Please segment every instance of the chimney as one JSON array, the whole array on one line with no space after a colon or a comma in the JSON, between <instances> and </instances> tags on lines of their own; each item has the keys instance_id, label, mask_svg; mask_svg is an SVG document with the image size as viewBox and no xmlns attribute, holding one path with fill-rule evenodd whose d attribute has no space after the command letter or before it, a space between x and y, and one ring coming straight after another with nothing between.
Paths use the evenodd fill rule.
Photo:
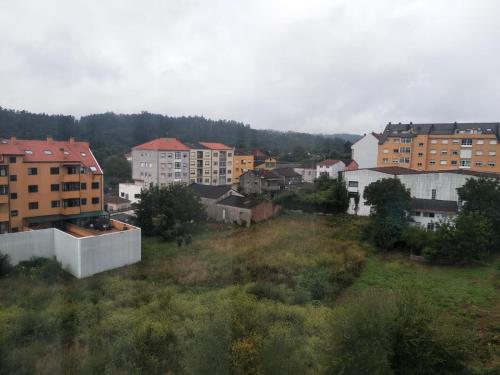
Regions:
<instances>
[{"instance_id":1,"label":"chimney","mask_svg":"<svg viewBox=\"0 0 500 375\"><path fill-rule=\"evenodd\" d=\"M53 143L53 139L52 136L47 136L47 144L51 144Z\"/></svg>"},{"instance_id":2,"label":"chimney","mask_svg":"<svg viewBox=\"0 0 500 375\"><path fill-rule=\"evenodd\" d=\"M70 144L74 144L75 142L75 141L74 137L70 137L69 142Z\"/></svg>"},{"instance_id":3,"label":"chimney","mask_svg":"<svg viewBox=\"0 0 500 375\"><path fill-rule=\"evenodd\" d=\"M15 136L12 136L10 140L11 144L16 144L16 140L17 140Z\"/></svg>"}]
</instances>

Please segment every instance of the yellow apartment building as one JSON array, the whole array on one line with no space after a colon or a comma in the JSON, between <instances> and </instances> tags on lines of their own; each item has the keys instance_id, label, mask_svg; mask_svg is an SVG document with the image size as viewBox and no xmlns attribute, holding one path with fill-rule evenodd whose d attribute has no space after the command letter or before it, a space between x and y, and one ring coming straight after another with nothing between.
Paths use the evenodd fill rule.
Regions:
<instances>
[{"instance_id":1,"label":"yellow apartment building","mask_svg":"<svg viewBox=\"0 0 500 375\"><path fill-rule=\"evenodd\" d=\"M72 138L68 141L55 141L50 137L45 140L18 140L13 137L9 139L0 139L0 233L14 232L51 227L59 227L66 222L81 223L105 215L103 211L103 172L86 142L77 142Z\"/></svg>"},{"instance_id":2,"label":"yellow apartment building","mask_svg":"<svg viewBox=\"0 0 500 375\"><path fill-rule=\"evenodd\" d=\"M377 166L381 167L388 166L398 166L417 170L428 171L463 169L486 172L500 172L500 148L499 144L500 132L500 123L452 123L430 124L393 124L389 123L380 138L378 147Z\"/></svg>"},{"instance_id":3,"label":"yellow apartment building","mask_svg":"<svg viewBox=\"0 0 500 375\"><path fill-rule=\"evenodd\" d=\"M254 156L249 152L245 152L240 150L236 150L233 159L233 184L239 184L239 179L242 174L250 170L254 170Z\"/></svg>"}]
</instances>

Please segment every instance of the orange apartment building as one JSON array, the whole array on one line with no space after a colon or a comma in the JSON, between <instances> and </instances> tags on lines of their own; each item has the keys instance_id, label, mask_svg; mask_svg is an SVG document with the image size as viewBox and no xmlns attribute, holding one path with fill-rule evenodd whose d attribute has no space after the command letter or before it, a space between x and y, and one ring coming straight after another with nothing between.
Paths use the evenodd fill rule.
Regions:
<instances>
[{"instance_id":1,"label":"orange apartment building","mask_svg":"<svg viewBox=\"0 0 500 375\"><path fill-rule=\"evenodd\" d=\"M380 138L378 146L377 166L382 167L395 165L416 170L428 171L462 169L486 172L500 172L500 148L499 144L500 132L500 123L452 123L430 124L393 124L389 123Z\"/></svg>"},{"instance_id":2,"label":"orange apartment building","mask_svg":"<svg viewBox=\"0 0 500 375\"><path fill-rule=\"evenodd\" d=\"M68 141L55 141L50 137L45 140L18 140L14 137L10 139L0 139L0 233L14 232L51 227L60 227L64 222L81 223L105 215L103 211L103 173L86 142L77 142L72 138Z\"/></svg>"},{"instance_id":3,"label":"orange apartment building","mask_svg":"<svg viewBox=\"0 0 500 375\"><path fill-rule=\"evenodd\" d=\"M250 170L254 170L254 156L250 153L239 150L235 150L233 161L233 184L239 184L239 179L242 174Z\"/></svg>"}]
</instances>

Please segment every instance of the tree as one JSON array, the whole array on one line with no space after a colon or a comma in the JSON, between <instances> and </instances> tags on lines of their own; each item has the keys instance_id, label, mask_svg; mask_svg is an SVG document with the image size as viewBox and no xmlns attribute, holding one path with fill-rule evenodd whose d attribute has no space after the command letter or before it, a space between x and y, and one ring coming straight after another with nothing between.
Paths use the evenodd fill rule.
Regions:
<instances>
[{"instance_id":1,"label":"tree","mask_svg":"<svg viewBox=\"0 0 500 375\"><path fill-rule=\"evenodd\" d=\"M458 193L461 201L463 202L462 212L480 214L489 222L492 228L500 228L500 212L498 208L500 207L500 186L497 180L491 179L474 179L470 178L461 188L458 189ZM500 230L491 232L497 249L500 248Z\"/></svg>"},{"instance_id":2,"label":"tree","mask_svg":"<svg viewBox=\"0 0 500 375\"><path fill-rule=\"evenodd\" d=\"M331 335L326 348L325 363L326 373L333 374L440 374L467 374L471 353L470 339L466 333L458 330L454 323L440 317L421 296L410 290L401 290L392 292L371 291L344 308L332 319Z\"/></svg>"},{"instance_id":3,"label":"tree","mask_svg":"<svg viewBox=\"0 0 500 375\"><path fill-rule=\"evenodd\" d=\"M131 180L131 166L129 162L124 158L120 156L114 155L105 159L103 168L105 173L105 181L108 186L114 188L121 182L125 182Z\"/></svg>"},{"instance_id":4,"label":"tree","mask_svg":"<svg viewBox=\"0 0 500 375\"><path fill-rule=\"evenodd\" d=\"M136 209L137 223L146 235L161 235L165 240L183 237L189 234L198 223L205 219L205 210L199 199L187 186L180 184L173 184L166 187L161 187L157 185L150 185L150 188L141 190L140 201Z\"/></svg>"},{"instance_id":5,"label":"tree","mask_svg":"<svg viewBox=\"0 0 500 375\"><path fill-rule=\"evenodd\" d=\"M370 224L368 228L368 235L373 240L377 247L382 248L391 249L395 248L400 241L402 234L409 224L409 220L408 213L410 208L411 198L409 190L403 185L399 179L392 178L378 180L372 183L365 188L363 196L365 203L372 206L372 210Z\"/></svg>"},{"instance_id":6,"label":"tree","mask_svg":"<svg viewBox=\"0 0 500 375\"><path fill-rule=\"evenodd\" d=\"M455 220L438 223L433 239L428 247L424 249L424 256L431 261L446 264L463 264L470 263L474 261L486 259L489 255L493 246L492 235L494 232L488 219L479 213L461 211Z\"/></svg>"}]
</instances>

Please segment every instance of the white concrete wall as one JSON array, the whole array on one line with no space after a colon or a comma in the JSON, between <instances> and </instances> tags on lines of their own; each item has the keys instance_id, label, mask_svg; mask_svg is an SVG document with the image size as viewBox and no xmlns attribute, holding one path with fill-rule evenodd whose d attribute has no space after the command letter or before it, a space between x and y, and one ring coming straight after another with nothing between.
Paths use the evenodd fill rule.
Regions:
<instances>
[{"instance_id":1,"label":"white concrete wall","mask_svg":"<svg viewBox=\"0 0 500 375\"><path fill-rule=\"evenodd\" d=\"M39 257L50 258L55 256L54 245L54 229L42 229L40 230L4 234L0 235L0 252L9 255L11 264L16 265L22 261L28 260L33 257Z\"/></svg>"},{"instance_id":2,"label":"white concrete wall","mask_svg":"<svg viewBox=\"0 0 500 375\"><path fill-rule=\"evenodd\" d=\"M54 234L54 239L53 246L56 258L60 262L62 267L76 277L81 278L81 268L80 264L81 260L80 253L80 243L79 239L65 232L53 228Z\"/></svg>"},{"instance_id":3,"label":"white concrete wall","mask_svg":"<svg viewBox=\"0 0 500 375\"><path fill-rule=\"evenodd\" d=\"M80 263L81 261L80 277L87 277L98 273L138 262L141 260L141 231L137 229L130 229L125 231L103 234L98 236L79 238L80 248Z\"/></svg>"},{"instance_id":4,"label":"white concrete wall","mask_svg":"<svg viewBox=\"0 0 500 375\"><path fill-rule=\"evenodd\" d=\"M88 277L97 273L135 263L141 261L141 230L127 223L128 231L115 232L94 236L78 238L54 228L15 233L4 234L0 235L0 251L10 256L11 264L16 265L21 261L28 260L33 256L49 258L54 257L60 262L63 268L78 278Z\"/></svg>"},{"instance_id":5,"label":"white concrete wall","mask_svg":"<svg viewBox=\"0 0 500 375\"><path fill-rule=\"evenodd\" d=\"M140 194L143 187L143 186L132 183L120 183L119 186L119 196L126 199L130 200L131 204L137 203L141 200L137 198L136 199L135 195Z\"/></svg>"},{"instance_id":6,"label":"white concrete wall","mask_svg":"<svg viewBox=\"0 0 500 375\"><path fill-rule=\"evenodd\" d=\"M344 178L350 193L358 193L360 197L357 214L364 216L368 216L370 213L370 206L365 204L363 197L363 193L365 188L372 183L384 178L393 178L392 175L370 170L362 170L358 169L353 171L344 171ZM354 198L351 198L348 213L355 214L355 209ZM349 181L358 182L358 187L349 187Z\"/></svg>"},{"instance_id":7,"label":"white concrete wall","mask_svg":"<svg viewBox=\"0 0 500 375\"><path fill-rule=\"evenodd\" d=\"M323 173L328 173L329 178L334 179L336 179L338 175L338 172L344 171L346 167L344 163L340 160L339 162L333 165L329 166L322 166L318 165L316 168L316 178L320 178L318 177Z\"/></svg>"},{"instance_id":8,"label":"white concrete wall","mask_svg":"<svg viewBox=\"0 0 500 375\"><path fill-rule=\"evenodd\" d=\"M352 156L350 157L358 163L358 168L372 168L377 166L378 146L378 140L372 133L368 133L362 138L356 142L351 146Z\"/></svg>"}]
</instances>

